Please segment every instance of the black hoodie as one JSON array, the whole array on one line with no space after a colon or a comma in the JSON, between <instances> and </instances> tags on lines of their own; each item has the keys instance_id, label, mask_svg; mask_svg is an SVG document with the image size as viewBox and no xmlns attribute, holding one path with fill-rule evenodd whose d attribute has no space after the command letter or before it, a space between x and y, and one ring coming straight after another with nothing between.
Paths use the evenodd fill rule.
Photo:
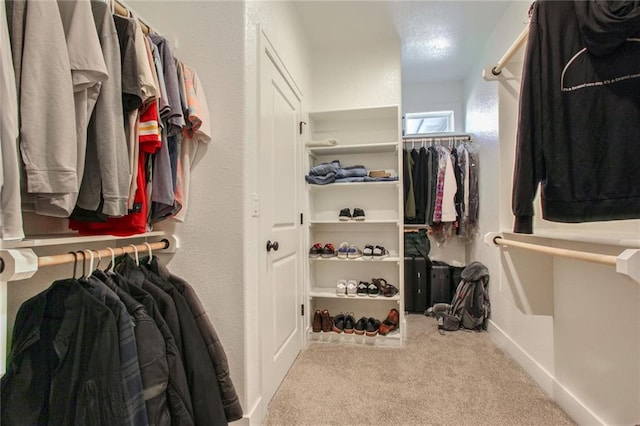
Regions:
<instances>
[{"instance_id":1,"label":"black hoodie","mask_svg":"<svg viewBox=\"0 0 640 426\"><path fill-rule=\"evenodd\" d=\"M542 215L544 219L560 222L586 222L640 218L640 2L572 1L538 1L533 6L522 80L512 203L512 209L516 218L514 230L520 233L532 233L533 201L539 182L541 186Z\"/></svg>"}]
</instances>

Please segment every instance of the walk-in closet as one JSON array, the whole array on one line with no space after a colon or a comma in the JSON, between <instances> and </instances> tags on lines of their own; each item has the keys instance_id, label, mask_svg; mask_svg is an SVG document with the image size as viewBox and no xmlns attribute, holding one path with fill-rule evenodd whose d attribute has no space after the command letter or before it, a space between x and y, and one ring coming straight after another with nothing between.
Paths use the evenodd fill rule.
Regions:
<instances>
[{"instance_id":1,"label":"walk-in closet","mask_svg":"<svg viewBox=\"0 0 640 426\"><path fill-rule=\"evenodd\" d=\"M0 144L0 351L2 424L270 425L353 424L640 424L640 212L635 131L637 114L639 10L634 2L574 1L284 1L0 0L0 81L2 97ZM479 304L455 314L469 287Z\"/></svg>"}]
</instances>

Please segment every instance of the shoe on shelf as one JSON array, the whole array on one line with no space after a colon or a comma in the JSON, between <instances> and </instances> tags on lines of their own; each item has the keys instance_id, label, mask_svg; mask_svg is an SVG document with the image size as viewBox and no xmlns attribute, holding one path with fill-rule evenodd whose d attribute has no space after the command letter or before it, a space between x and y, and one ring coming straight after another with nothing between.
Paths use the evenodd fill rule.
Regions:
<instances>
[{"instance_id":1,"label":"shoe on shelf","mask_svg":"<svg viewBox=\"0 0 640 426\"><path fill-rule=\"evenodd\" d=\"M372 282L376 283L379 289L381 294L386 297L391 297L397 294L399 291L396 287L391 284L387 283L387 281L383 278L372 278Z\"/></svg>"},{"instance_id":2,"label":"shoe on shelf","mask_svg":"<svg viewBox=\"0 0 640 426\"><path fill-rule=\"evenodd\" d=\"M355 334L360 335L364 335L367 327L367 322L368 318L363 316L356 323L354 329Z\"/></svg>"},{"instance_id":3,"label":"shoe on shelf","mask_svg":"<svg viewBox=\"0 0 640 426\"><path fill-rule=\"evenodd\" d=\"M336 295L339 296L344 296L346 295L347 281L343 279L341 279L337 281L336 288Z\"/></svg>"},{"instance_id":4,"label":"shoe on shelf","mask_svg":"<svg viewBox=\"0 0 640 426\"><path fill-rule=\"evenodd\" d=\"M380 290L378 284L372 281L368 286L367 291L368 296L371 297L376 297L380 294Z\"/></svg>"},{"instance_id":5,"label":"shoe on shelf","mask_svg":"<svg viewBox=\"0 0 640 426\"><path fill-rule=\"evenodd\" d=\"M399 327L399 314L398 310L394 308L390 310L386 319L380 324L379 329L379 334L384 336L398 331Z\"/></svg>"},{"instance_id":6,"label":"shoe on shelf","mask_svg":"<svg viewBox=\"0 0 640 426\"><path fill-rule=\"evenodd\" d=\"M373 258L373 254L374 248L371 244L366 244L363 250L363 258L367 259L371 259Z\"/></svg>"},{"instance_id":7,"label":"shoe on shelf","mask_svg":"<svg viewBox=\"0 0 640 426\"><path fill-rule=\"evenodd\" d=\"M351 297L355 297L357 292L357 282L354 280L348 280L347 283L346 288L346 292L347 296Z\"/></svg>"},{"instance_id":8,"label":"shoe on shelf","mask_svg":"<svg viewBox=\"0 0 640 426\"><path fill-rule=\"evenodd\" d=\"M391 284L387 284L382 291L383 296L387 297L391 297L395 296L399 292L398 288Z\"/></svg>"},{"instance_id":9,"label":"shoe on shelf","mask_svg":"<svg viewBox=\"0 0 640 426\"><path fill-rule=\"evenodd\" d=\"M351 313L346 315L344 323L344 333L349 334L353 334L356 321L353 315Z\"/></svg>"},{"instance_id":10,"label":"shoe on shelf","mask_svg":"<svg viewBox=\"0 0 640 426\"><path fill-rule=\"evenodd\" d=\"M360 221L364 221L365 219L365 213L363 209L359 208L354 208L353 217L352 215L353 220Z\"/></svg>"},{"instance_id":11,"label":"shoe on shelf","mask_svg":"<svg viewBox=\"0 0 640 426\"><path fill-rule=\"evenodd\" d=\"M368 288L369 284L368 282L360 281L357 287L357 291L356 292L357 296L367 296L368 294Z\"/></svg>"},{"instance_id":12,"label":"shoe on shelf","mask_svg":"<svg viewBox=\"0 0 640 426\"><path fill-rule=\"evenodd\" d=\"M336 252L334 247L332 243L327 243L322 249L321 256L324 258L329 258L334 257L336 256Z\"/></svg>"},{"instance_id":13,"label":"shoe on shelf","mask_svg":"<svg viewBox=\"0 0 640 426\"><path fill-rule=\"evenodd\" d=\"M337 315L334 318L332 326L332 331L336 332L337 333L342 333L344 329L345 325L345 319L346 319L344 314L341 313Z\"/></svg>"},{"instance_id":14,"label":"shoe on shelf","mask_svg":"<svg viewBox=\"0 0 640 426\"><path fill-rule=\"evenodd\" d=\"M315 332L320 332L322 329L322 314L320 310L316 310L313 317L312 326L312 331Z\"/></svg>"},{"instance_id":15,"label":"shoe on shelf","mask_svg":"<svg viewBox=\"0 0 640 426\"><path fill-rule=\"evenodd\" d=\"M381 258L388 257L389 255L389 251L382 246L376 245L374 249L373 250L373 257L377 258Z\"/></svg>"},{"instance_id":16,"label":"shoe on shelf","mask_svg":"<svg viewBox=\"0 0 640 426\"><path fill-rule=\"evenodd\" d=\"M348 249L347 254L347 258L351 259L355 259L361 257L362 257L362 252L357 246L353 245L351 245Z\"/></svg>"},{"instance_id":17,"label":"shoe on shelf","mask_svg":"<svg viewBox=\"0 0 640 426\"><path fill-rule=\"evenodd\" d=\"M327 332L331 331L332 327L332 323L333 321L329 313L326 309L321 312L321 329L323 332Z\"/></svg>"},{"instance_id":18,"label":"shoe on shelf","mask_svg":"<svg viewBox=\"0 0 640 426\"><path fill-rule=\"evenodd\" d=\"M352 216L349 208L344 208L340 210L339 215L339 220L342 221L348 221L352 219Z\"/></svg>"},{"instance_id":19,"label":"shoe on shelf","mask_svg":"<svg viewBox=\"0 0 640 426\"><path fill-rule=\"evenodd\" d=\"M310 248L309 253L309 257L311 258L315 258L320 257L323 252L323 248L321 244L320 243L316 243Z\"/></svg>"},{"instance_id":20,"label":"shoe on shelf","mask_svg":"<svg viewBox=\"0 0 640 426\"><path fill-rule=\"evenodd\" d=\"M348 257L348 253L349 245L347 242L342 242L339 247L337 253L337 257L342 259L346 259Z\"/></svg>"},{"instance_id":21,"label":"shoe on shelf","mask_svg":"<svg viewBox=\"0 0 640 426\"><path fill-rule=\"evenodd\" d=\"M379 331L380 321L372 317L371 317L367 319L366 330L366 335L370 337L376 336L377 335Z\"/></svg>"}]
</instances>

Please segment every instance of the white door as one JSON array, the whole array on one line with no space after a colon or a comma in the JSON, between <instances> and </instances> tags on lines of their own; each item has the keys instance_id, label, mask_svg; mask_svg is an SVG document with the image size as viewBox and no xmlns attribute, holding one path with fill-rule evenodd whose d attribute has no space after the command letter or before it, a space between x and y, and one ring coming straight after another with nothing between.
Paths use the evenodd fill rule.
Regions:
<instances>
[{"instance_id":1,"label":"white door","mask_svg":"<svg viewBox=\"0 0 640 426\"><path fill-rule=\"evenodd\" d=\"M260 296L260 329L262 345L262 395L265 406L270 401L291 365L300 351L303 344L301 307L302 299L302 270L300 214L300 192L302 176L299 172L301 138L299 131L301 100L285 70L267 39L262 35L260 58L260 113L258 173L261 203L258 258L261 263L259 274Z\"/></svg>"}]
</instances>

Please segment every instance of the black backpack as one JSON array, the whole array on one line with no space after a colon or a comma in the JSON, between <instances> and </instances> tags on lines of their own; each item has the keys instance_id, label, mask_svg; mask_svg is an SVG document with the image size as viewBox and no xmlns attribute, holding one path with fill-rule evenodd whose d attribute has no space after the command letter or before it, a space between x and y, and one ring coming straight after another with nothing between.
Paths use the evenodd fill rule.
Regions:
<instances>
[{"instance_id":1,"label":"black backpack","mask_svg":"<svg viewBox=\"0 0 640 426\"><path fill-rule=\"evenodd\" d=\"M490 312L490 302L488 290L489 276L487 268L479 262L473 262L462 271L460 283L458 285L448 313L459 319L460 327L473 330L486 330L487 322Z\"/></svg>"}]
</instances>

